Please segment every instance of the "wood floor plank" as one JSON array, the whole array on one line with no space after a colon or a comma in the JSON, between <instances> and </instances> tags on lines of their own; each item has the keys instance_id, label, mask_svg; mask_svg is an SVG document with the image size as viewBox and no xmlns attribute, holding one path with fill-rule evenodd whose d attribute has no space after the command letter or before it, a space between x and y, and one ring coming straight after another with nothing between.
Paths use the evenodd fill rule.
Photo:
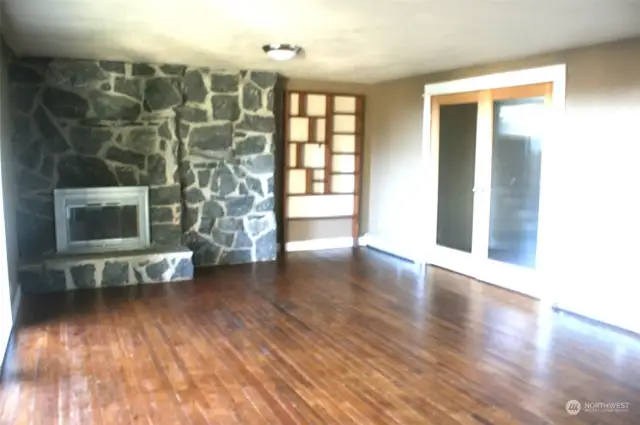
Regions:
<instances>
[{"instance_id":1,"label":"wood floor plank","mask_svg":"<svg viewBox=\"0 0 640 425\"><path fill-rule=\"evenodd\" d=\"M145 424L157 425L254 424L364 424L505 425L598 424L611 425L640 423L640 337L541 308L536 301L435 268L425 269L373 251L345 249L291 254L279 262L199 270L195 281L170 284L96 290L24 298L18 329L5 361L0 390L0 425ZM565 403L570 400L629 403L629 411L567 413Z\"/></svg>"}]
</instances>

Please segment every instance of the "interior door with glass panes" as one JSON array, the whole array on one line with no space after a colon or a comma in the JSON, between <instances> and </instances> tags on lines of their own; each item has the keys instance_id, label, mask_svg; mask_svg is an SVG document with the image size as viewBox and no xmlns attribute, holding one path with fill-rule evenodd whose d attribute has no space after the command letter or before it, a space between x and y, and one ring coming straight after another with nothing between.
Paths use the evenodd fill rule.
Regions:
<instances>
[{"instance_id":1,"label":"interior door with glass panes","mask_svg":"<svg viewBox=\"0 0 640 425\"><path fill-rule=\"evenodd\" d=\"M288 91L285 98L285 159L286 169L284 181L285 205L285 238L286 242L338 238L353 238L354 244L358 235L361 153L363 126L363 98L357 95Z\"/></svg>"},{"instance_id":2,"label":"interior door with glass panes","mask_svg":"<svg viewBox=\"0 0 640 425\"><path fill-rule=\"evenodd\" d=\"M539 216L542 168L543 138L548 129L552 87L551 83L537 84L434 96L431 100L431 136L434 164L437 171L437 193L435 217L435 239L430 262L437 265L495 284L524 293L536 295L535 278L538 256Z\"/></svg>"}]
</instances>

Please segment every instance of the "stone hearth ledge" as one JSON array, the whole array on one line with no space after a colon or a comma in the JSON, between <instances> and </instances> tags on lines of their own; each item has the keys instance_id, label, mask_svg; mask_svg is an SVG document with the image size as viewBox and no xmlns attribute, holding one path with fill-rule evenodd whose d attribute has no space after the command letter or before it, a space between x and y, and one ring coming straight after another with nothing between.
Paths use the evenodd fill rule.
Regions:
<instances>
[{"instance_id":1,"label":"stone hearth ledge","mask_svg":"<svg viewBox=\"0 0 640 425\"><path fill-rule=\"evenodd\" d=\"M192 251L185 247L175 248L152 248L144 250L82 254L59 254L48 256L36 262L20 264L18 273L23 292L36 293L57 292L77 289L126 286L132 285L190 280L193 276Z\"/></svg>"}]
</instances>

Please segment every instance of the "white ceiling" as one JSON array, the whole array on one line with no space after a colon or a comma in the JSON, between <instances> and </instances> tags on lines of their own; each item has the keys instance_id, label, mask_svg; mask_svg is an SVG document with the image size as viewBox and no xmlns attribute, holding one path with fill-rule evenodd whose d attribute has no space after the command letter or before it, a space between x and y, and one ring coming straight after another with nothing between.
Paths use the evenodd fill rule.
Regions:
<instances>
[{"instance_id":1,"label":"white ceiling","mask_svg":"<svg viewBox=\"0 0 640 425\"><path fill-rule=\"evenodd\" d=\"M406 76L608 41L640 35L640 0L0 0L5 2L3 22L8 44L20 54L177 63L224 68L273 69L291 77L371 83ZM267 60L260 45L279 42L300 44L305 50L304 55L291 62L280 63Z\"/></svg>"}]
</instances>

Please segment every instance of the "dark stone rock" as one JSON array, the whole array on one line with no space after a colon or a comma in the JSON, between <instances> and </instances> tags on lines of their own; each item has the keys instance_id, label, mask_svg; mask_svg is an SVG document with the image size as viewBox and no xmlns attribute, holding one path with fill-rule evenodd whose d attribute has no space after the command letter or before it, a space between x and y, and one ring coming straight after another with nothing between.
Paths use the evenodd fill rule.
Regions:
<instances>
[{"instance_id":1,"label":"dark stone rock","mask_svg":"<svg viewBox=\"0 0 640 425\"><path fill-rule=\"evenodd\" d=\"M144 279L142 275L139 271L134 268L133 273L134 271L134 276L138 284L142 284L144 283Z\"/></svg>"},{"instance_id":2,"label":"dark stone rock","mask_svg":"<svg viewBox=\"0 0 640 425\"><path fill-rule=\"evenodd\" d=\"M222 249L216 246L212 245L208 245L202 249L198 254L197 261L196 265L215 265L219 264L219 260L222 250Z\"/></svg>"},{"instance_id":3,"label":"dark stone rock","mask_svg":"<svg viewBox=\"0 0 640 425\"><path fill-rule=\"evenodd\" d=\"M247 187L245 183L244 182L240 182L238 190L240 195L247 195L249 192Z\"/></svg>"},{"instance_id":4,"label":"dark stone rock","mask_svg":"<svg viewBox=\"0 0 640 425\"><path fill-rule=\"evenodd\" d=\"M190 230L197 224L198 220L199 212L198 208L187 207L183 218L184 220L184 227L185 231L189 231Z\"/></svg>"},{"instance_id":5,"label":"dark stone rock","mask_svg":"<svg viewBox=\"0 0 640 425\"><path fill-rule=\"evenodd\" d=\"M99 64L102 69L106 71L124 75L125 71L125 66L124 62L112 61L100 61Z\"/></svg>"},{"instance_id":6,"label":"dark stone rock","mask_svg":"<svg viewBox=\"0 0 640 425\"><path fill-rule=\"evenodd\" d=\"M139 102L129 97L116 94L97 91L94 91L89 94L89 98L93 107L97 117L102 120L118 120L133 121L137 119L141 112L141 106Z\"/></svg>"},{"instance_id":7,"label":"dark stone rock","mask_svg":"<svg viewBox=\"0 0 640 425\"><path fill-rule=\"evenodd\" d=\"M265 196L262 185L260 179L251 177L246 177L246 183L249 190L256 193L261 197Z\"/></svg>"},{"instance_id":8,"label":"dark stone rock","mask_svg":"<svg viewBox=\"0 0 640 425\"><path fill-rule=\"evenodd\" d=\"M185 191L184 198L185 196L185 201L188 203L193 204L201 202L205 200L205 198L200 188L195 187L191 187Z\"/></svg>"},{"instance_id":9,"label":"dark stone rock","mask_svg":"<svg viewBox=\"0 0 640 425\"><path fill-rule=\"evenodd\" d=\"M221 246L229 248L233 246L234 240L234 233L229 233L223 232L218 229L214 228L212 231L212 237L215 243Z\"/></svg>"},{"instance_id":10,"label":"dark stone rock","mask_svg":"<svg viewBox=\"0 0 640 425\"><path fill-rule=\"evenodd\" d=\"M32 192L39 191L48 191L51 187L51 181L34 172L30 171L26 169L22 169L19 174L17 183L20 189L24 191Z\"/></svg>"},{"instance_id":11,"label":"dark stone rock","mask_svg":"<svg viewBox=\"0 0 640 425\"><path fill-rule=\"evenodd\" d=\"M268 116L264 116L254 115L248 113L244 113L243 118L237 125L235 129L240 130L251 131L265 133L275 133L275 120L272 115Z\"/></svg>"},{"instance_id":12,"label":"dark stone rock","mask_svg":"<svg viewBox=\"0 0 640 425\"><path fill-rule=\"evenodd\" d=\"M17 157L18 162L29 170L37 171L41 163L43 151L41 144L37 141L30 146L29 146L22 152ZM45 143L47 141L42 141Z\"/></svg>"},{"instance_id":13,"label":"dark stone rock","mask_svg":"<svg viewBox=\"0 0 640 425\"><path fill-rule=\"evenodd\" d=\"M202 75L199 71L195 70L191 70L186 73L183 81L184 83L184 90L186 97L187 101L198 102L204 102L208 91L207 90L203 80Z\"/></svg>"},{"instance_id":14,"label":"dark stone rock","mask_svg":"<svg viewBox=\"0 0 640 425\"><path fill-rule=\"evenodd\" d=\"M267 194L274 194L274 177L272 176L268 178L267 183L268 188L267 190Z\"/></svg>"},{"instance_id":15,"label":"dark stone rock","mask_svg":"<svg viewBox=\"0 0 640 425\"><path fill-rule=\"evenodd\" d=\"M17 84L13 84L12 87L12 93L11 97L13 100L17 109L25 113L29 113L32 109L34 104L34 100L36 96L40 89L40 86L33 85Z\"/></svg>"},{"instance_id":16,"label":"dark stone rock","mask_svg":"<svg viewBox=\"0 0 640 425\"><path fill-rule=\"evenodd\" d=\"M269 90L267 93L267 110L271 112L275 111L274 110L274 92L273 90Z\"/></svg>"},{"instance_id":17,"label":"dark stone rock","mask_svg":"<svg viewBox=\"0 0 640 425\"><path fill-rule=\"evenodd\" d=\"M107 159L129 165L135 165L141 170L145 170L145 161L146 157L143 155L132 151L126 150L120 148L115 146L112 146L107 149L106 154L106 159Z\"/></svg>"},{"instance_id":18,"label":"dark stone rock","mask_svg":"<svg viewBox=\"0 0 640 425\"><path fill-rule=\"evenodd\" d=\"M243 219L241 218L224 217L220 217L220 218L216 220L216 227L222 231L233 232L243 230L244 226Z\"/></svg>"},{"instance_id":19,"label":"dark stone rock","mask_svg":"<svg viewBox=\"0 0 640 425\"><path fill-rule=\"evenodd\" d=\"M21 209L29 212L35 215L43 216L49 218L53 218L54 214L53 198L51 196L43 197L37 196L39 197L21 197L19 201Z\"/></svg>"},{"instance_id":20,"label":"dark stone rock","mask_svg":"<svg viewBox=\"0 0 640 425\"><path fill-rule=\"evenodd\" d=\"M224 216L224 211L220 204L216 201L208 201L203 204L202 211L202 216L209 219L213 218L214 219L220 218Z\"/></svg>"},{"instance_id":21,"label":"dark stone rock","mask_svg":"<svg viewBox=\"0 0 640 425\"><path fill-rule=\"evenodd\" d=\"M93 264L85 264L71 267L70 270L73 282L76 288L95 288L97 284L95 277L95 273L96 269Z\"/></svg>"},{"instance_id":22,"label":"dark stone rock","mask_svg":"<svg viewBox=\"0 0 640 425\"><path fill-rule=\"evenodd\" d=\"M61 270L46 270L45 275L45 281L47 285L46 292L59 292L67 290L65 272Z\"/></svg>"},{"instance_id":23,"label":"dark stone rock","mask_svg":"<svg viewBox=\"0 0 640 425\"><path fill-rule=\"evenodd\" d=\"M182 229L180 224L154 224L151 225L151 235L153 244L159 246L178 246L182 244Z\"/></svg>"},{"instance_id":24,"label":"dark stone rock","mask_svg":"<svg viewBox=\"0 0 640 425\"><path fill-rule=\"evenodd\" d=\"M262 261L273 260L276 258L277 250L277 243L276 232L277 231L273 230L266 233L258 238L255 243L256 249L256 261Z\"/></svg>"},{"instance_id":25,"label":"dark stone rock","mask_svg":"<svg viewBox=\"0 0 640 425\"><path fill-rule=\"evenodd\" d=\"M146 268L146 273L149 278L155 281L163 280L163 275L169 268L169 264L165 258L161 262L149 264Z\"/></svg>"},{"instance_id":26,"label":"dark stone rock","mask_svg":"<svg viewBox=\"0 0 640 425\"><path fill-rule=\"evenodd\" d=\"M269 153L247 158L243 160L245 168L251 173L256 174L273 173L275 169L275 163L273 154Z\"/></svg>"},{"instance_id":27,"label":"dark stone rock","mask_svg":"<svg viewBox=\"0 0 640 425\"><path fill-rule=\"evenodd\" d=\"M173 209L170 207L166 207L152 207L150 214L150 219L152 223L165 222L173 222Z\"/></svg>"},{"instance_id":28,"label":"dark stone rock","mask_svg":"<svg viewBox=\"0 0 640 425\"><path fill-rule=\"evenodd\" d=\"M14 83L37 84L43 82L44 78L42 74L36 70L32 68L16 62L10 62L8 68L8 72L9 80Z\"/></svg>"},{"instance_id":29,"label":"dark stone rock","mask_svg":"<svg viewBox=\"0 0 640 425\"><path fill-rule=\"evenodd\" d=\"M248 248L252 248L253 246L253 242L248 235L244 232L238 232L235 236L235 241L233 247L236 249Z\"/></svg>"},{"instance_id":30,"label":"dark stone rock","mask_svg":"<svg viewBox=\"0 0 640 425\"><path fill-rule=\"evenodd\" d=\"M173 139L173 134L169 127L169 125L168 121L165 121L158 129L158 134L161 138L168 139Z\"/></svg>"},{"instance_id":31,"label":"dark stone rock","mask_svg":"<svg viewBox=\"0 0 640 425\"><path fill-rule=\"evenodd\" d=\"M250 136L243 140L237 142L235 146L235 154L238 156L250 155L264 153L267 143L266 137L262 135L256 135L254 136Z\"/></svg>"},{"instance_id":32,"label":"dark stone rock","mask_svg":"<svg viewBox=\"0 0 640 425\"><path fill-rule=\"evenodd\" d=\"M155 74L155 69L151 66L147 64L139 63L137 64L133 64L132 67L132 75L135 76L154 76Z\"/></svg>"},{"instance_id":33,"label":"dark stone rock","mask_svg":"<svg viewBox=\"0 0 640 425\"><path fill-rule=\"evenodd\" d=\"M183 140L184 140L188 137L190 130L190 126L187 124L183 122L180 122L179 127L178 134L179 132L179 137Z\"/></svg>"},{"instance_id":34,"label":"dark stone rock","mask_svg":"<svg viewBox=\"0 0 640 425\"><path fill-rule=\"evenodd\" d=\"M208 235L210 234L214 224L215 220L211 218L208 218L203 216L201 217L200 218L200 224L198 228L198 232L202 234L206 234Z\"/></svg>"},{"instance_id":35,"label":"dark stone rock","mask_svg":"<svg viewBox=\"0 0 640 425\"><path fill-rule=\"evenodd\" d=\"M104 83L100 85L100 89L106 91L112 90L111 89L111 84L109 83Z\"/></svg>"},{"instance_id":36,"label":"dark stone rock","mask_svg":"<svg viewBox=\"0 0 640 425\"><path fill-rule=\"evenodd\" d=\"M233 175L224 174L219 176L218 181L218 191L221 196L225 196L233 193L236 189L237 185L237 181Z\"/></svg>"},{"instance_id":37,"label":"dark stone rock","mask_svg":"<svg viewBox=\"0 0 640 425\"><path fill-rule=\"evenodd\" d=\"M199 187L203 188L209 186L211 177L211 171L209 170L199 170L197 173L197 178Z\"/></svg>"},{"instance_id":38,"label":"dark stone rock","mask_svg":"<svg viewBox=\"0 0 640 425\"><path fill-rule=\"evenodd\" d=\"M57 187L62 188L95 187L117 186L118 182L115 176L103 160L90 156L74 155L72 156L66 156L59 158L57 167L59 177Z\"/></svg>"},{"instance_id":39,"label":"dark stone rock","mask_svg":"<svg viewBox=\"0 0 640 425\"><path fill-rule=\"evenodd\" d=\"M195 174L191 168L187 165L182 167L186 170L184 173L182 182L185 188L193 185L195 182Z\"/></svg>"},{"instance_id":40,"label":"dark stone rock","mask_svg":"<svg viewBox=\"0 0 640 425\"><path fill-rule=\"evenodd\" d=\"M185 72L186 67L182 65L168 64L164 64L166 65L161 65L160 68L162 72L168 75L181 75Z\"/></svg>"},{"instance_id":41,"label":"dark stone rock","mask_svg":"<svg viewBox=\"0 0 640 425\"><path fill-rule=\"evenodd\" d=\"M220 74L213 74L211 77L211 91L217 93L230 93L238 91L238 75Z\"/></svg>"},{"instance_id":42,"label":"dark stone rock","mask_svg":"<svg viewBox=\"0 0 640 425\"><path fill-rule=\"evenodd\" d=\"M180 80L176 78L155 78L147 80L144 94L145 98L145 102L149 107L153 111L161 110L175 107L181 104L183 100L180 85Z\"/></svg>"},{"instance_id":43,"label":"dark stone rock","mask_svg":"<svg viewBox=\"0 0 640 425\"><path fill-rule=\"evenodd\" d=\"M55 248L55 226L53 218L34 215L24 211L20 211L16 218L17 224L19 231L18 246L19 258L32 258L37 257L49 252L53 252Z\"/></svg>"},{"instance_id":44,"label":"dark stone rock","mask_svg":"<svg viewBox=\"0 0 640 425\"><path fill-rule=\"evenodd\" d=\"M42 102L57 118L78 119L84 118L89 110L89 105L86 99L74 93L51 87L45 87L42 94Z\"/></svg>"},{"instance_id":45,"label":"dark stone rock","mask_svg":"<svg viewBox=\"0 0 640 425\"><path fill-rule=\"evenodd\" d=\"M273 225L273 221L271 220L269 215L265 216L249 216L247 220L247 231L250 235L254 237L262 233L268 229Z\"/></svg>"},{"instance_id":46,"label":"dark stone rock","mask_svg":"<svg viewBox=\"0 0 640 425\"><path fill-rule=\"evenodd\" d=\"M15 114L13 118L13 122L11 138L13 143L16 145L17 149L21 148L25 145L31 142L34 134L32 130L31 121L31 117L20 114Z\"/></svg>"},{"instance_id":47,"label":"dark stone rock","mask_svg":"<svg viewBox=\"0 0 640 425\"><path fill-rule=\"evenodd\" d=\"M135 128L130 131L128 137L124 143L125 146L143 154L150 155L157 152L157 144L158 136L155 127L141 127L139 128Z\"/></svg>"},{"instance_id":48,"label":"dark stone rock","mask_svg":"<svg viewBox=\"0 0 640 425\"><path fill-rule=\"evenodd\" d=\"M170 186L164 186L160 187L150 188L149 193L149 200L151 205L172 205L181 202L181 194L180 185L172 185Z\"/></svg>"},{"instance_id":49,"label":"dark stone rock","mask_svg":"<svg viewBox=\"0 0 640 425\"><path fill-rule=\"evenodd\" d=\"M208 122L207 111L196 107L187 106L183 106L180 110L180 115L181 119L187 122L197 123L202 122Z\"/></svg>"},{"instance_id":50,"label":"dark stone rock","mask_svg":"<svg viewBox=\"0 0 640 425\"><path fill-rule=\"evenodd\" d=\"M252 71L250 77L253 82L259 87L264 89L273 87L276 83L277 79L277 74L272 72L268 72Z\"/></svg>"},{"instance_id":51,"label":"dark stone rock","mask_svg":"<svg viewBox=\"0 0 640 425\"><path fill-rule=\"evenodd\" d=\"M243 86L242 93L242 108L251 111L258 111L262 106L262 94L261 90L251 83L248 83Z\"/></svg>"},{"instance_id":52,"label":"dark stone rock","mask_svg":"<svg viewBox=\"0 0 640 425\"><path fill-rule=\"evenodd\" d=\"M172 280L183 279L189 279L193 278L194 273L194 269L191 259L185 258L179 261L175 268L175 270L171 278Z\"/></svg>"},{"instance_id":53,"label":"dark stone rock","mask_svg":"<svg viewBox=\"0 0 640 425\"><path fill-rule=\"evenodd\" d=\"M105 127L90 127L80 126L78 127L72 127L69 132L69 140L75 151L84 154L96 155L102 148L105 144L109 142L112 136L112 133L110 129Z\"/></svg>"},{"instance_id":54,"label":"dark stone rock","mask_svg":"<svg viewBox=\"0 0 640 425\"><path fill-rule=\"evenodd\" d=\"M220 120L235 121L239 118L240 112L237 95L214 95L211 100L213 120Z\"/></svg>"},{"instance_id":55,"label":"dark stone rock","mask_svg":"<svg viewBox=\"0 0 640 425\"><path fill-rule=\"evenodd\" d=\"M116 166L115 170L118 180L122 186L135 186L139 184L136 171L132 167L122 166Z\"/></svg>"},{"instance_id":56,"label":"dark stone rock","mask_svg":"<svg viewBox=\"0 0 640 425\"><path fill-rule=\"evenodd\" d=\"M143 81L138 79L127 79L123 77L116 77L115 82L114 91L128 96L138 101L142 101L143 97Z\"/></svg>"},{"instance_id":57,"label":"dark stone rock","mask_svg":"<svg viewBox=\"0 0 640 425\"><path fill-rule=\"evenodd\" d=\"M229 123L221 125L216 125L197 127L192 130L189 139L189 146L192 148L199 149L203 151L209 151L218 152L227 150L231 147L232 143L233 126Z\"/></svg>"},{"instance_id":58,"label":"dark stone rock","mask_svg":"<svg viewBox=\"0 0 640 425\"><path fill-rule=\"evenodd\" d=\"M223 252L218 262L220 265L248 263L253 262L253 256L251 250L233 250Z\"/></svg>"},{"instance_id":59,"label":"dark stone rock","mask_svg":"<svg viewBox=\"0 0 640 425\"><path fill-rule=\"evenodd\" d=\"M149 179L149 184L154 185L162 185L167 183L167 174L166 163L165 158L159 154L155 154L148 157L148 162L147 171Z\"/></svg>"},{"instance_id":60,"label":"dark stone rock","mask_svg":"<svg viewBox=\"0 0 640 425\"><path fill-rule=\"evenodd\" d=\"M255 210L257 212L262 212L273 211L275 207L275 201L273 196L271 196L261 201L256 205Z\"/></svg>"},{"instance_id":61,"label":"dark stone rock","mask_svg":"<svg viewBox=\"0 0 640 425\"><path fill-rule=\"evenodd\" d=\"M129 264L125 262L116 262L107 261L105 263L102 275L102 285L100 285L104 287L115 286L123 286L129 284Z\"/></svg>"},{"instance_id":62,"label":"dark stone rock","mask_svg":"<svg viewBox=\"0 0 640 425\"><path fill-rule=\"evenodd\" d=\"M27 293L31 294L40 293L44 291L48 288L42 270L19 270L17 278L20 286L23 293ZM67 289L65 288L61 288L60 291Z\"/></svg>"},{"instance_id":63,"label":"dark stone rock","mask_svg":"<svg viewBox=\"0 0 640 425\"><path fill-rule=\"evenodd\" d=\"M53 156L45 156L43 160L42 165L40 169L40 174L46 178L53 180L54 176L55 162L55 160Z\"/></svg>"},{"instance_id":64,"label":"dark stone rock","mask_svg":"<svg viewBox=\"0 0 640 425\"><path fill-rule=\"evenodd\" d=\"M226 198L227 216L234 217L243 216L247 214L252 210L254 202L254 196L231 196Z\"/></svg>"},{"instance_id":65,"label":"dark stone rock","mask_svg":"<svg viewBox=\"0 0 640 425\"><path fill-rule=\"evenodd\" d=\"M82 88L108 78L108 74L97 65L99 64L93 61L84 60L54 59L49 65L46 76L48 83L58 86L77 88Z\"/></svg>"},{"instance_id":66,"label":"dark stone rock","mask_svg":"<svg viewBox=\"0 0 640 425\"><path fill-rule=\"evenodd\" d=\"M38 107L34 115L35 121L40 132L47 142L47 149L53 153L62 153L67 151L71 148L58 128L50 118L44 108Z\"/></svg>"}]
</instances>

